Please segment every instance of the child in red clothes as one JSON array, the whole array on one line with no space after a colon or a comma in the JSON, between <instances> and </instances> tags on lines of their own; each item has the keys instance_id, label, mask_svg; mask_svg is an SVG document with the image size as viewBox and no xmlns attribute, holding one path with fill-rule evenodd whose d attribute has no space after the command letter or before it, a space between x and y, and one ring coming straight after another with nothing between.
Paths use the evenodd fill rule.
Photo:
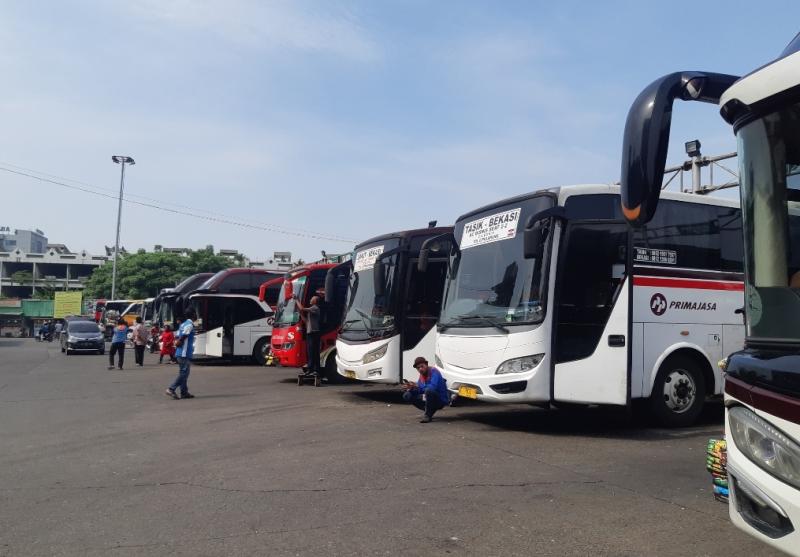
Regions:
<instances>
[{"instance_id":1,"label":"child in red clothes","mask_svg":"<svg viewBox=\"0 0 800 557\"><path fill-rule=\"evenodd\" d=\"M160 338L161 344L160 356L159 363L162 363L165 355L169 356L170 363L176 362L175 355L175 349L174 342L175 338L170 325L166 325L165 329Z\"/></svg>"}]
</instances>

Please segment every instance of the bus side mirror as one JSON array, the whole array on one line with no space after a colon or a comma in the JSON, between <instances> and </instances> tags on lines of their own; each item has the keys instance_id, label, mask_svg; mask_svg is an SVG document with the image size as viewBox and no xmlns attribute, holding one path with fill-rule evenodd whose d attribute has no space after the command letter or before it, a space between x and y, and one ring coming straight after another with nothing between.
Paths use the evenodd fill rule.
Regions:
<instances>
[{"instance_id":1,"label":"bus side mirror","mask_svg":"<svg viewBox=\"0 0 800 557\"><path fill-rule=\"evenodd\" d=\"M721 74L694 72L676 72L665 76L653 82L640 93L629 110L624 131L621 171L621 198L623 215L632 225L641 225L651 220L655 213L662 186L670 134L672 107L675 99L718 103L722 93L736 81L739 77Z\"/></svg>"},{"instance_id":2,"label":"bus side mirror","mask_svg":"<svg viewBox=\"0 0 800 557\"><path fill-rule=\"evenodd\" d=\"M539 259L543 256L545 243L550 230L550 222L552 218L566 219L566 213L563 207L556 206L544 210L531 216L526 223L523 233L523 256L527 259Z\"/></svg>"},{"instance_id":3,"label":"bus side mirror","mask_svg":"<svg viewBox=\"0 0 800 557\"><path fill-rule=\"evenodd\" d=\"M325 303L332 303L334 295L333 292L335 280L334 274L331 269L327 274L326 273L324 290L325 294Z\"/></svg>"},{"instance_id":4,"label":"bus side mirror","mask_svg":"<svg viewBox=\"0 0 800 557\"><path fill-rule=\"evenodd\" d=\"M429 255L429 248L420 249L418 261L417 263L418 271L423 272L427 270Z\"/></svg>"},{"instance_id":5,"label":"bus side mirror","mask_svg":"<svg viewBox=\"0 0 800 557\"><path fill-rule=\"evenodd\" d=\"M283 287L284 301L287 301L291 299L293 295L293 290L291 282L287 280L283 283Z\"/></svg>"},{"instance_id":6,"label":"bus side mirror","mask_svg":"<svg viewBox=\"0 0 800 557\"><path fill-rule=\"evenodd\" d=\"M385 268L380 259L375 262L375 265L373 269L374 291L376 297L384 295L385 289Z\"/></svg>"}]
</instances>

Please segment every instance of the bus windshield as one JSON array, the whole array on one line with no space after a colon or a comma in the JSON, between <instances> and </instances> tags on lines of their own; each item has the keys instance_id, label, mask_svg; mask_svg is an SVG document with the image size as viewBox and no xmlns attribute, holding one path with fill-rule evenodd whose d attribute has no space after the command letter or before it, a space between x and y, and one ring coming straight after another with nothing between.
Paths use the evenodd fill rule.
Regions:
<instances>
[{"instance_id":1,"label":"bus windshield","mask_svg":"<svg viewBox=\"0 0 800 557\"><path fill-rule=\"evenodd\" d=\"M287 287L287 281L291 286L292 292L298 299L303 300L304 296L305 285L307 280L307 275L303 275L289 279L284 282L278 300L274 321L274 326L277 327L295 325L300 321L300 314L298 310L297 304L294 298L286 300L284 293Z\"/></svg>"},{"instance_id":2,"label":"bus windshield","mask_svg":"<svg viewBox=\"0 0 800 557\"><path fill-rule=\"evenodd\" d=\"M741 128L737 133L740 170L743 221L746 247L745 264L747 275L745 316L749 343L767 342L800 345L800 110L800 104L794 104L755 120Z\"/></svg>"},{"instance_id":3,"label":"bus windshield","mask_svg":"<svg viewBox=\"0 0 800 557\"><path fill-rule=\"evenodd\" d=\"M350 276L347 298L347 308L340 335L347 340L363 340L388 336L396 331L395 320L397 288L397 267L398 257L396 253L386 257L381 256L399 245L399 239L388 239L368 246L359 247L355 254L352 272ZM382 266L383 287L376 294L375 283L375 273L378 265Z\"/></svg>"},{"instance_id":4,"label":"bus windshield","mask_svg":"<svg viewBox=\"0 0 800 557\"><path fill-rule=\"evenodd\" d=\"M543 319L545 310L543 302L546 281L543 260L523 258L523 224L533 215L554 205L553 197L537 196L470 216L455 224L454 235L461 249L451 255L450 268L445 286L445 295L440 321L441 327L477 327L537 323Z\"/></svg>"}]
</instances>

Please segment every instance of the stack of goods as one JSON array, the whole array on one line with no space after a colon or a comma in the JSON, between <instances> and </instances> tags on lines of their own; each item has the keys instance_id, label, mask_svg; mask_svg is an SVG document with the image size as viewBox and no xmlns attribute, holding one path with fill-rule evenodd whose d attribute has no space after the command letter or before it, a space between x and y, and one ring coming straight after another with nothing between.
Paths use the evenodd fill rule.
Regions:
<instances>
[{"instance_id":1,"label":"stack of goods","mask_svg":"<svg viewBox=\"0 0 800 557\"><path fill-rule=\"evenodd\" d=\"M707 470L711 473L713 480L713 491L715 499L722 502L728 502L729 491L728 486L727 463L727 445L725 440L709 439L707 446Z\"/></svg>"}]
</instances>

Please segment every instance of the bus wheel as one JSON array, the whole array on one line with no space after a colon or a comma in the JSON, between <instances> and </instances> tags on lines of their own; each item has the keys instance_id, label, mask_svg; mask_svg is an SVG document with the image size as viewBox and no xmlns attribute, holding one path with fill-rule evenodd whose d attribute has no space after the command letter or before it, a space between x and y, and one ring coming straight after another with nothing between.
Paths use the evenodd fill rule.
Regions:
<instances>
[{"instance_id":1,"label":"bus wheel","mask_svg":"<svg viewBox=\"0 0 800 557\"><path fill-rule=\"evenodd\" d=\"M329 384L339 384L344 383L346 379L338 373L336 363L335 357L335 353L331 352L327 357L324 369L324 374Z\"/></svg>"},{"instance_id":2,"label":"bus wheel","mask_svg":"<svg viewBox=\"0 0 800 557\"><path fill-rule=\"evenodd\" d=\"M255 364L263 367L266 363L268 354L267 353L270 348L269 340L270 341L269 337L265 337L258 340L254 348L252 358Z\"/></svg>"},{"instance_id":3,"label":"bus wheel","mask_svg":"<svg viewBox=\"0 0 800 557\"><path fill-rule=\"evenodd\" d=\"M706 390L702 372L697 363L691 358L680 355L667 357L656 377L650 398L651 411L659 424L668 427L685 427L694 423L702 410Z\"/></svg>"}]
</instances>

